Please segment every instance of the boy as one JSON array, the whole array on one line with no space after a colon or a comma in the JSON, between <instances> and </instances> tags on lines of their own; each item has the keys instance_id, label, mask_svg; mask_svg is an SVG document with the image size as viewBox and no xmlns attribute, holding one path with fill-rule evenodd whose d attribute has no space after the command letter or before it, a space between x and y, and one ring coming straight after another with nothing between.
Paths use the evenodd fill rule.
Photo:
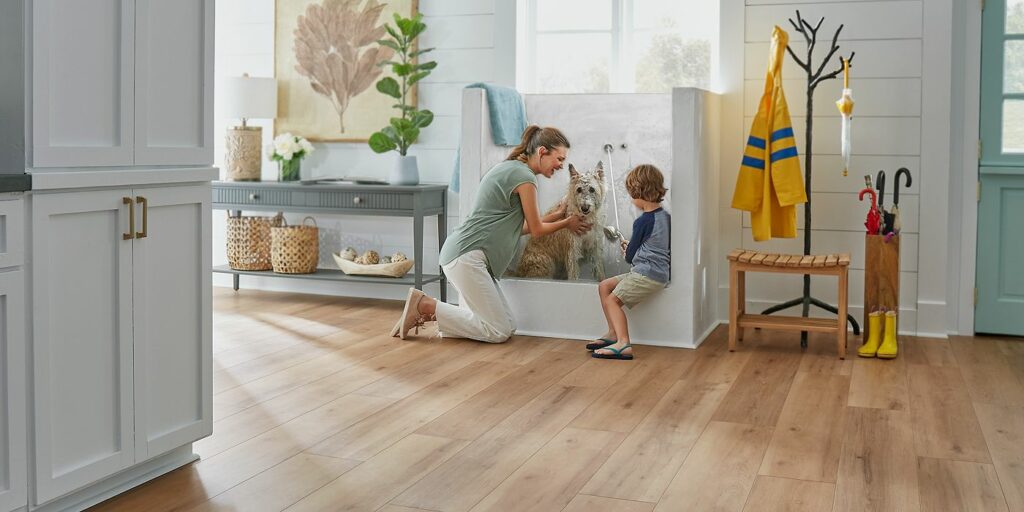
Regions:
<instances>
[{"instance_id":1,"label":"boy","mask_svg":"<svg viewBox=\"0 0 1024 512\"><path fill-rule=\"evenodd\" d=\"M633 352L630 344L626 316L621 306L632 308L666 286L670 279L670 215L660 207L666 192L662 173L654 165L644 164L633 168L626 177L625 185L633 204L644 212L634 223L631 239L628 243L622 241L622 249L627 263L631 264L631 272L603 280L598 287L602 306L608 325L608 332L598 340L587 345L587 350L593 350L592 358L633 360Z\"/></svg>"}]
</instances>

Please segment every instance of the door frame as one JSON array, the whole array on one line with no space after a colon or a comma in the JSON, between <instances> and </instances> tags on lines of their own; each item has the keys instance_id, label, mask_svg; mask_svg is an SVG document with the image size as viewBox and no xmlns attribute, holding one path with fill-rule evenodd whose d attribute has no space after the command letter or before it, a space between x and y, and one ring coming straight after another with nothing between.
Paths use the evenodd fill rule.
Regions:
<instances>
[{"instance_id":1,"label":"door frame","mask_svg":"<svg viewBox=\"0 0 1024 512\"><path fill-rule=\"evenodd\" d=\"M974 335L977 243L978 233L978 191L980 186L978 145L980 140L980 121L982 18L983 11L972 2L968 2L965 11L965 78L963 96L964 127L962 161L958 164L963 171L961 182L961 217L960 269L957 303L957 331L959 335Z\"/></svg>"}]
</instances>

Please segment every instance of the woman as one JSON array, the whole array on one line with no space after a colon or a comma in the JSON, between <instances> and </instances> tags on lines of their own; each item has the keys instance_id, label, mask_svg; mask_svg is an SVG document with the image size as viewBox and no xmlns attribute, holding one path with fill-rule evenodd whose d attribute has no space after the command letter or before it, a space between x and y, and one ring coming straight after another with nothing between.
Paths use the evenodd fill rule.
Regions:
<instances>
[{"instance_id":1,"label":"woman","mask_svg":"<svg viewBox=\"0 0 1024 512\"><path fill-rule=\"evenodd\" d=\"M440 262L447 279L460 293L460 305L456 306L436 300L411 287L402 316L391 333L404 339L410 330L422 326L425 321L437 319L439 331L445 336L468 338L493 343L504 342L514 333L515 327L514 319L496 281L506 270L513 256L520 234L542 236L567 228L578 234L589 232L590 225L577 215L565 217L565 206L542 218L537 202L537 174L549 178L562 167L570 144L562 133L555 128L532 125L525 130L520 144L511 151L506 160L493 167L480 182L474 207L469 217L445 242L440 253Z\"/></svg>"}]
</instances>

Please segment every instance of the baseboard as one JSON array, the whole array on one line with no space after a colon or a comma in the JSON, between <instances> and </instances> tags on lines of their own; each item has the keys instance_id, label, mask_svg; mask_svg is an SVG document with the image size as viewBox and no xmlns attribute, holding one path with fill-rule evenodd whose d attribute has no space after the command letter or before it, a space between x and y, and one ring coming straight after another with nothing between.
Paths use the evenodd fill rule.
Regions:
<instances>
[{"instance_id":1,"label":"baseboard","mask_svg":"<svg viewBox=\"0 0 1024 512\"><path fill-rule=\"evenodd\" d=\"M192 452L192 444L190 443L151 460L128 469L66 496L34 508L28 509L34 512L79 512L120 494L135 487L199 459L199 456Z\"/></svg>"}]
</instances>

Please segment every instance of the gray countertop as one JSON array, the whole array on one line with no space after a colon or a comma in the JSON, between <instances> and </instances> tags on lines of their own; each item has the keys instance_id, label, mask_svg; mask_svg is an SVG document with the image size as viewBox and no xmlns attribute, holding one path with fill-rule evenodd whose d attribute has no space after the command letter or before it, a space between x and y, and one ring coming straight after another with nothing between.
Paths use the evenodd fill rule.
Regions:
<instances>
[{"instance_id":1,"label":"gray countertop","mask_svg":"<svg viewBox=\"0 0 1024 512\"><path fill-rule=\"evenodd\" d=\"M0 173L0 192L13 192L26 191L31 189L31 175L23 173L21 174L4 174Z\"/></svg>"}]
</instances>

